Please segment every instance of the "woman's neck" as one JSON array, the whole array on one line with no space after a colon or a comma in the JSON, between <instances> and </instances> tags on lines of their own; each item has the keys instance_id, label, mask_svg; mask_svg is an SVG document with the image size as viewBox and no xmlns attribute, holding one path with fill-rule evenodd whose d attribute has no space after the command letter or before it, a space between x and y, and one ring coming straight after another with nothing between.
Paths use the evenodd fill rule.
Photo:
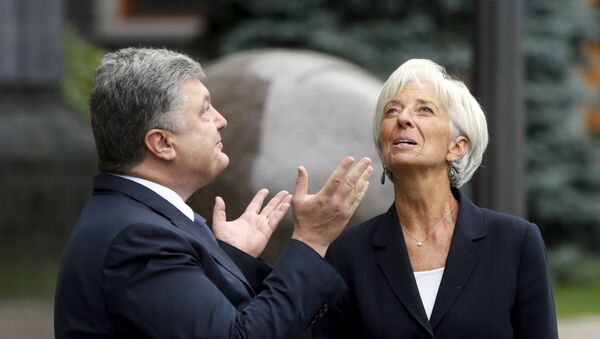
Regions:
<instances>
[{"instance_id":1,"label":"woman's neck","mask_svg":"<svg viewBox=\"0 0 600 339\"><path fill-rule=\"evenodd\" d=\"M454 221L454 214L449 212L457 202L453 197L447 177L438 178L434 177L409 178L405 177L394 179L395 206L402 226L409 232L416 237L424 237L431 232L432 229L443 222Z\"/></svg>"}]
</instances>

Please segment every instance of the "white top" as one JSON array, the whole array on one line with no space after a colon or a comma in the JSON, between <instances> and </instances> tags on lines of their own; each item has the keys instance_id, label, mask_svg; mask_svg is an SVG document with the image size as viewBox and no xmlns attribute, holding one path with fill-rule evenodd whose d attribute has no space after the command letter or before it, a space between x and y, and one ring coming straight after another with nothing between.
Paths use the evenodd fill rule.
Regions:
<instances>
[{"instance_id":1,"label":"white top","mask_svg":"<svg viewBox=\"0 0 600 339\"><path fill-rule=\"evenodd\" d=\"M110 174L126 179L133 181L142 185L148 188L153 191L173 205L192 221L194 221L194 213L191 207L187 205L183 199L174 191L167 187L148 180L136 177L125 175L110 173Z\"/></svg>"},{"instance_id":2,"label":"white top","mask_svg":"<svg viewBox=\"0 0 600 339\"><path fill-rule=\"evenodd\" d=\"M415 277L420 296L428 319L430 319L433 308L444 271L444 267L428 271L414 272Z\"/></svg>"}]
</instances>

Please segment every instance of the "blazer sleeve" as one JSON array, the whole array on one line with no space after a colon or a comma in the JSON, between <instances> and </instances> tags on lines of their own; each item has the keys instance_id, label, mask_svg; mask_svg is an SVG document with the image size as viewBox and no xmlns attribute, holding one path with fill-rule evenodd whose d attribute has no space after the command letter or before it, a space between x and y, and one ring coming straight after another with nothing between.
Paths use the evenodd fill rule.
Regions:
<instances>
[{"instance_id":1,"label":"blazer sleeve","mask_svg":"<svg viewBox=\"0 0 600 339\"><path fill-rule=\"evenodd\" d=\"M558 339L557 326L551 279L548 268L544 243L538 227L533 224L529 224L523 245L517 283L517 293L514 308L512 314L512 320L515 339Z\"/></svg>"},{"instance_id":2,"label":"blazer sleeve","mask_svg":"<svg viewBox=\"0 0 600 339\"><path fill-rule=\"evenodd\" d=\"M118 331L129 337L164 338L291 338L297 336L320 310L322 305L336 299L345 289L344 282L334 269L315 252L303 243L292 240L288 243L272 273L264 280L264 289L242 308L237 309L206 276L201 260L189 243L179 233L145 224L134 224L126 228L114 241L105 259L102 286L106 309Z\"/></svg>"}]
</instances>

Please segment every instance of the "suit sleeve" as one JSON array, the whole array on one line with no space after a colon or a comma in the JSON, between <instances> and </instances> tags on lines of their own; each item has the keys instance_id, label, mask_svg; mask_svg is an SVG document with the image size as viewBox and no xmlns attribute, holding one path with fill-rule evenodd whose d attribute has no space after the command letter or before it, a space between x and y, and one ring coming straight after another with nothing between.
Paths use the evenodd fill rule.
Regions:
<instances>
[{"instance_id":1,"label":"suit sleeve","mask_svg":"<svg viewBox=\"0 0 600 339\"><path fill-rule=\"evenodd\" d=\"M338 301L330 305L328 312L323 317L323 318L314 325L311 330L313 339L332 339L337 338L341 339L361 337L361 329L358 327L359 321L357 314L357 308L349 292L346 292ZM348 285L350 284L349 275L344 264L347 257L339 254L336 245L335 241L329 248L326 255L326 260L331 263L342 276ZM350 287L348 290L352 290Z\"/></svg>"},{"instance_id":2,"label":"suit sleeve","mask_svg":"<svg viewBox=\"0 0 600 339\"><path fill-rule=\"evenodd\" d=\"M552 286L545 251L544 243L539 228L535 225L529 224L523 245L518 277L517 293L512 318L513 316L514 338L519 339L558 339L556 318Z\"/></svg>"},{"instance_id":3,"label":"suit sleeve","mask_svg":"<svg viewBox=\"0 0 600 339\"><path fill-rule=\"evenodd\" d=\"M128 337L173 338L293 338L301 332L323 305L337 298L345 289L342 279L329 264L305 244L292 240L288 243L272 273L263 281L264 289L242 308L237 310L205 274L201 257L197 256L190 244L178 233L144 224L136 224L128 227L115 239L105 259L102 284L106 309L119 333L123 333Z\"/></svg>"},{"instance_id":4,"label":"suit sleeve","mask_svg":"<svg viewBox=\"0 0 600 339\"><path fill-rule=\"evenodd\" d=\"M265 288L263 282L269 274L273 271L272 267L259 258L255 258L240 250L233 246L219 240L219 245L234 262L242 272L252 287L254 291L258 293Z\"/></svg>"}]
</instances>

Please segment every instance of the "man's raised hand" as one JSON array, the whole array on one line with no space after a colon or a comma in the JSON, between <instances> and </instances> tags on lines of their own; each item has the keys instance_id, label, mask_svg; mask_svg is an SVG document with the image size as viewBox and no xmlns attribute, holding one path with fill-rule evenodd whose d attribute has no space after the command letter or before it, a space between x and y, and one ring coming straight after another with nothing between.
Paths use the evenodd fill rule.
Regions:
<instances>
[{"instance_id":1,"label":"man's raised hand","mask_svg":"<svg viewBox=\"0 0 600 339\"><path fill-rule=\"evenodd\" d=\"M372 173L371 160L365 157L352 166L355 160L351 157L345 157L334 170L325 184L317 194L308 194L308 174L305 168L301 166L298 169L295 192L292 198L292 208L294 220L294 231L291 238L304 242L323 257L329 245L343 230L363 198L369 186L368 180Z\"/></svg>"}]
</instances>

